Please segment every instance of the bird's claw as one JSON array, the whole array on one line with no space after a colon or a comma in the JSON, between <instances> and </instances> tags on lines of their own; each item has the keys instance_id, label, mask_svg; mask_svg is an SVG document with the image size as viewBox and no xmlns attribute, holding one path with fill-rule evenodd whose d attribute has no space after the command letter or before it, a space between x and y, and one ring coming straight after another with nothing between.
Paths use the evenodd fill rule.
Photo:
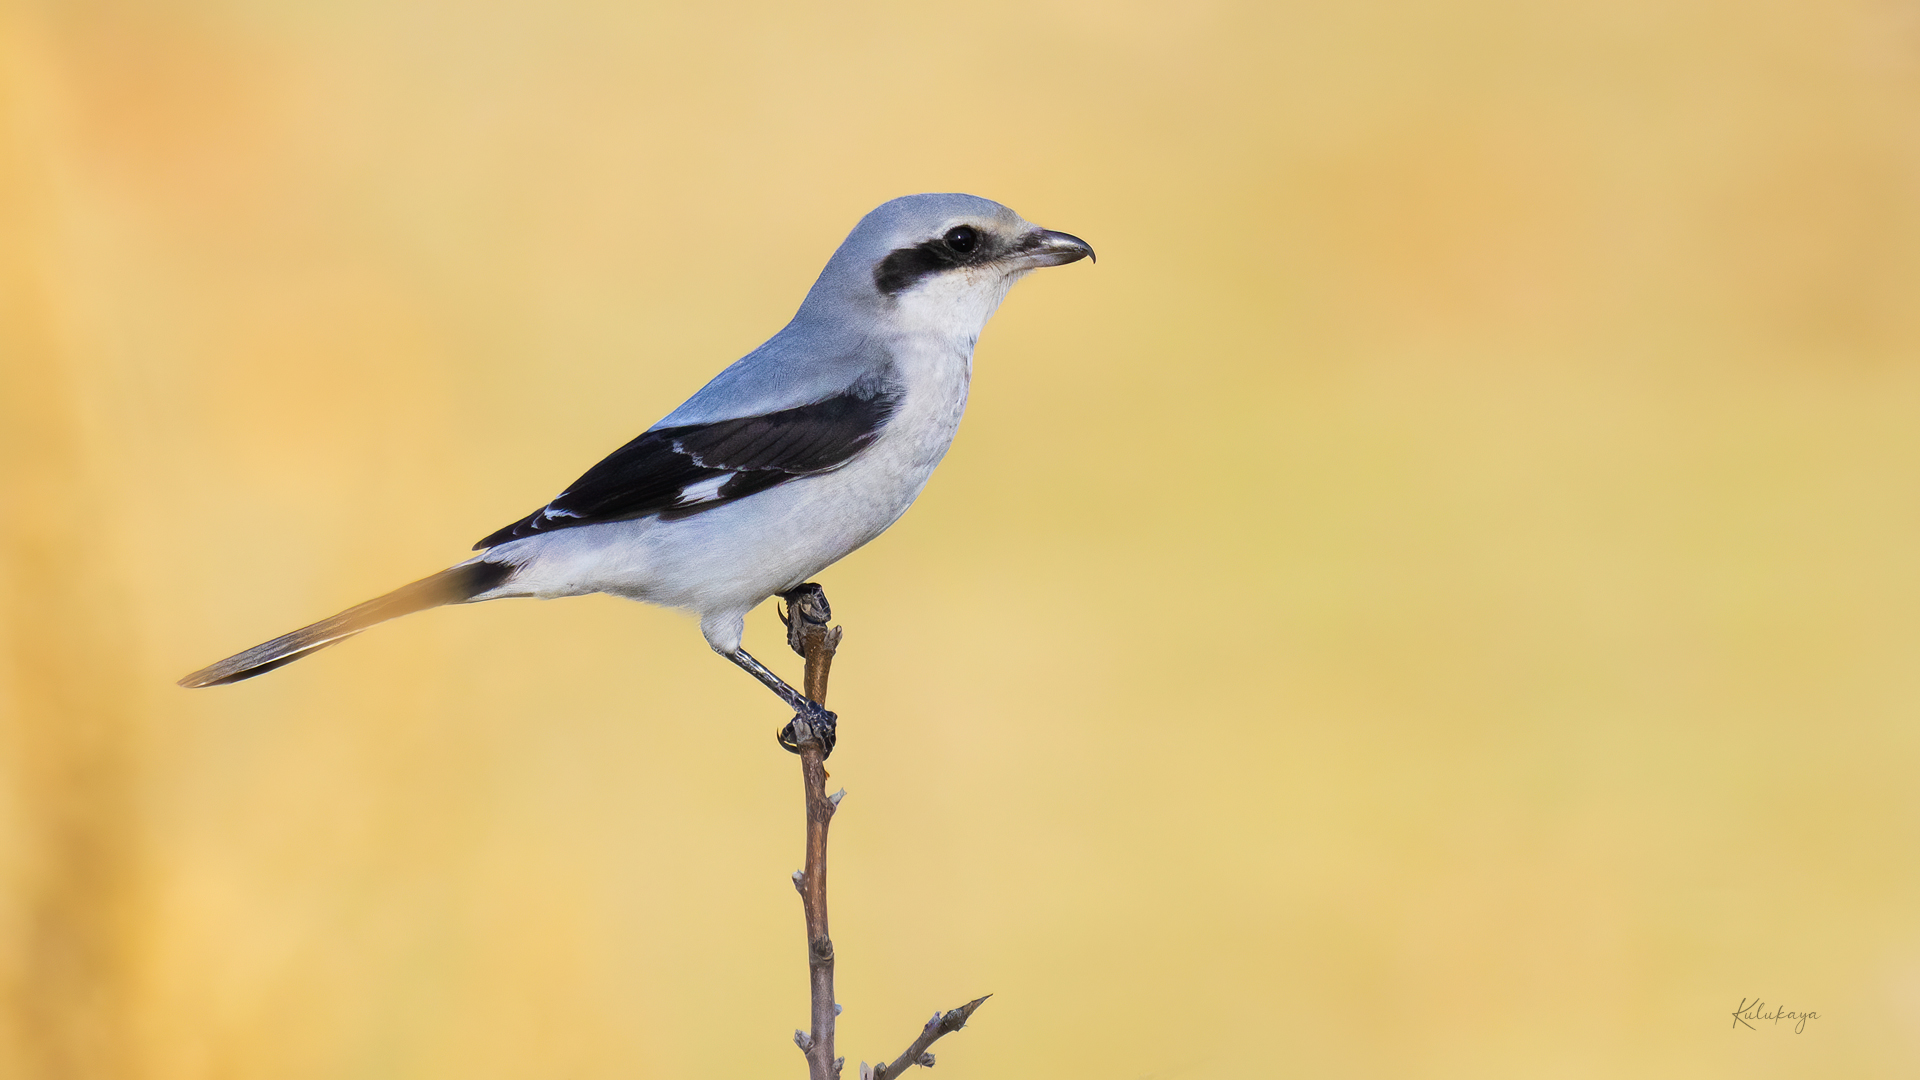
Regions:
<instances>
[{"instance_id":1,"label":"bird's claw","mask_svg":"<svg viewBox=\"0 0 1920 1080\"><path fill-rule=\"evenodd\" d=\"M803 658L807 657L807 631L815 627L824 632L831 619L831 611L823 587L809 581L782 595L784 607L776 607L776 612L787 632L789 645L795 653Z\"/></svg>"},{"instance_id":2,"label":"bird's claw","mask_svg":"<svg viewBox=\"0 0 1920 1080\"><path fill-rule=\"evenodd\" d=\"M817 738L823 749L823 758L831 755L837 740L837 715L821 706L808 701L804 710L797 713L794 718L777 733L777 739L780 745L791 753L800 754L804 727L806 735Z\"/></svg>"}]
</instances>

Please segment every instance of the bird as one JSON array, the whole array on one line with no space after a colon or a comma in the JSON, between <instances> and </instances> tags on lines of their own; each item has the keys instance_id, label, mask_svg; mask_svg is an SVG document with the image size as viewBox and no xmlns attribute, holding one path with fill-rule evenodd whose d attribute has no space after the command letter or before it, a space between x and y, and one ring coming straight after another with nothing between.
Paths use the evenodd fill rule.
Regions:
<instances>
[{"instance_id":1,"label":"bird","mask_svg":"<svg viewBox=\"0 0 1920 1080\"><path fill-rule=\"evenodd\" d=\"M189 689L229 684L264 674L393 618L440 606L518 597L553 598L604 593L694 613L709 647L756 678L806 721L830 733L837 718L790 686L742 648L745 615L770 597L785 595L884 532L909 509L950 447L966 406L977 338L1012 286L1034 270L1095 258L1091 245L1076 236L1035 226L1001 203L964 193L925 193L894 198L865 214L835 251L789 322L652 426L589 469L545 506L479 540L473 558L196 671L178 681Z\"/></svg>"}]
</instances>

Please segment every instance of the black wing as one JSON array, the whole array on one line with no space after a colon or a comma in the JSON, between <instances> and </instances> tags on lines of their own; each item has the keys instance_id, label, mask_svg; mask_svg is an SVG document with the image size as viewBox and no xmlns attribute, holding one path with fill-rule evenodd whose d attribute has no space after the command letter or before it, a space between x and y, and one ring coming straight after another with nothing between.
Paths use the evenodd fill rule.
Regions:
<instances>
[{"instance_id":1,"label":"black wing","mask_svg":"<svg viewBox=\"0 0 1920 1080\"><path fill-rule=\"evenodd\" d=\"M873 391L858 386L846 393L804 406L763 415L647 431L594 466L544 508L478 541L475 550L558 529L657 515L667 519L688 516L767 489L794 478L828 472L844 464L875 438L898 405L898 394L889 387Z\"/></svg>"}]
</instances>

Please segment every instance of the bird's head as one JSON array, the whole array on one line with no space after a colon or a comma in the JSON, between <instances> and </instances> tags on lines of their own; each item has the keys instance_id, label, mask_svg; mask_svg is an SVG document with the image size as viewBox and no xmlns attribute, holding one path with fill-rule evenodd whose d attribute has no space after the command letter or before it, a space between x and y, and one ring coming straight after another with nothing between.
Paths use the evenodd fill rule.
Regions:
<instances>
[{"instance_id":1,"label":"bird's head","mask_svg":"<svg viewBox=\"0 0 1920 1080\"><path fill-rule=\"evenodd\" d=\"M811 307L831 317L862 310L916 323L933 322L961 333L976 334L1016 280L1035 269L1066 264L1094 256L1091 246L1077 237L1032 225L1003 204L966 194L919 194L893 199L866 215L837 250L801 308L803 317Z\"/></svg>"}]
</instances>

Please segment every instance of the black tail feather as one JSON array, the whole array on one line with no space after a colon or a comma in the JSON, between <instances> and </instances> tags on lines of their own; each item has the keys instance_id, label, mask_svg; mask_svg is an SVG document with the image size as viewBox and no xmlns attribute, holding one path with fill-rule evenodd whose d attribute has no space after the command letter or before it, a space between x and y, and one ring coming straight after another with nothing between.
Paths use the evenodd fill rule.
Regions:
<instances>
[{"instance_id":1,"label":"black tail feather","mask_svg":"<svg viewBox=\"0 0 1920 1080\"><path fill-rule=\"evenodd\" d=\"M504 583L514 573L511 564L478 561L458 565L228 658L181 678L178 685L195 688L226 684L260 675L350 637L378 623L433 607L468 601Z\"/></svg>"}]
</instances>

